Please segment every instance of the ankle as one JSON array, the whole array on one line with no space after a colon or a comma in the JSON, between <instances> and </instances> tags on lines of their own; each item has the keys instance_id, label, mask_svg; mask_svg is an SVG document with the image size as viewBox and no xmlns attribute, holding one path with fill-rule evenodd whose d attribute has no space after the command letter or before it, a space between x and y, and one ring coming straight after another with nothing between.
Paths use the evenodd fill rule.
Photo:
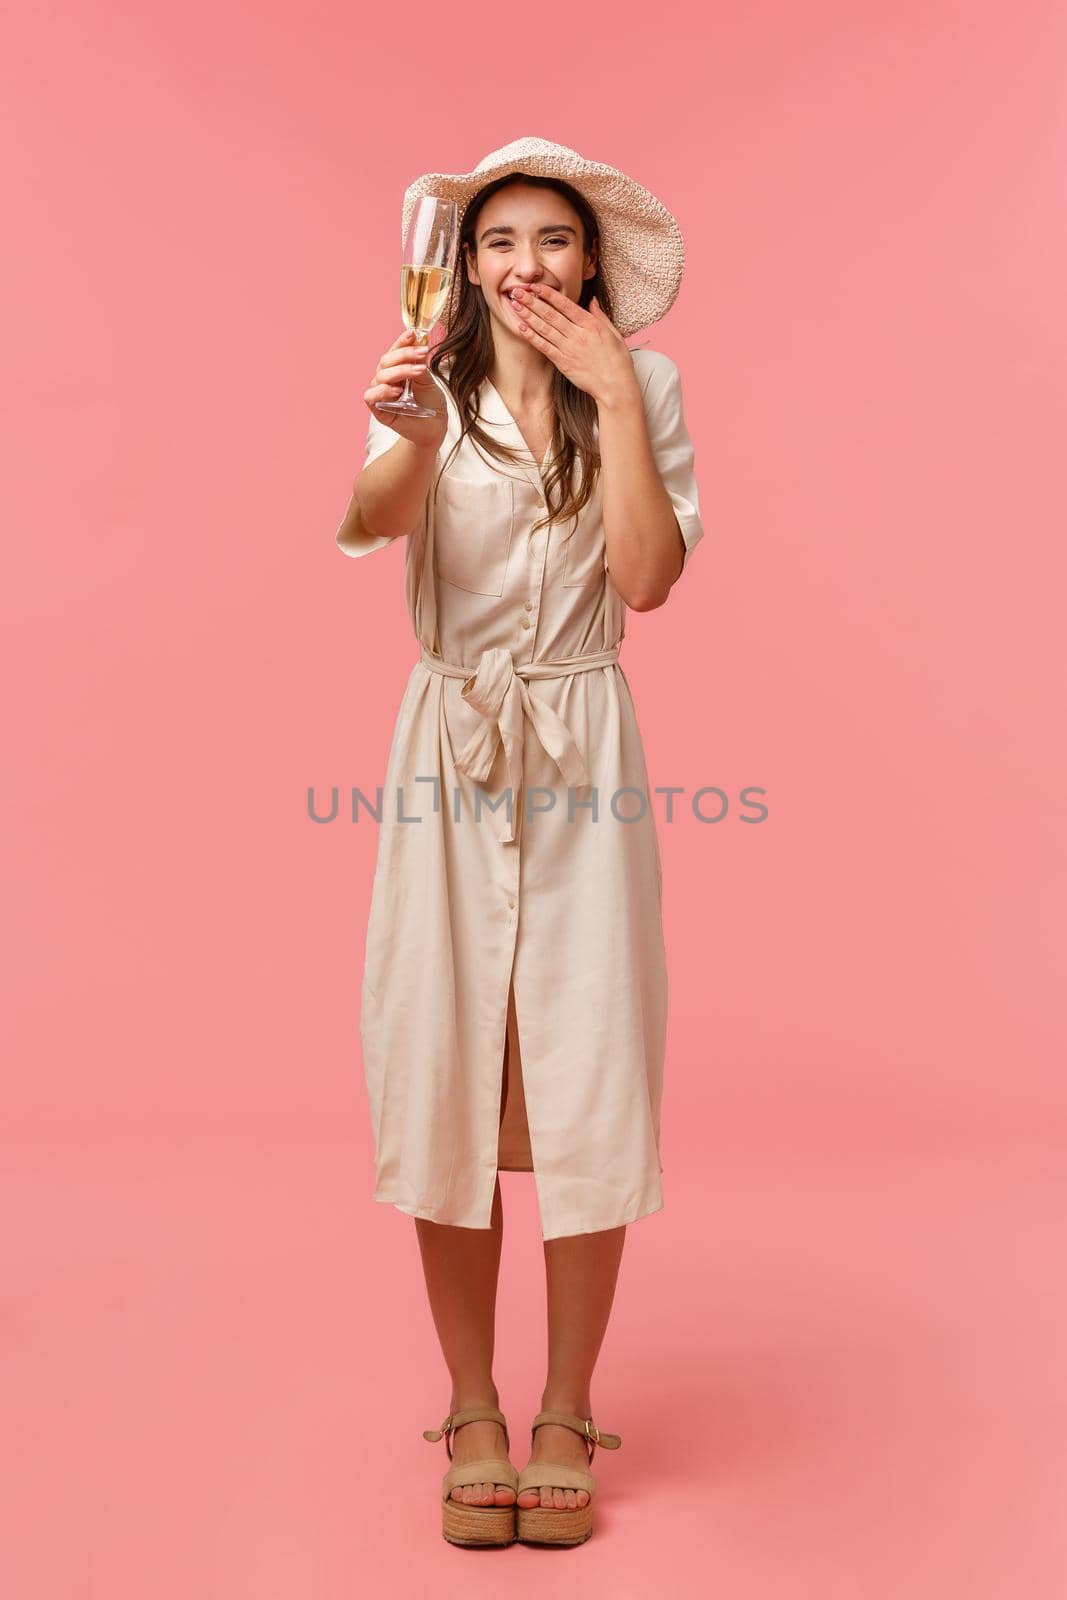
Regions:
<instances>
[{"instance_id":1,"label":"ankle","mask_svg":"<svg viewBox=\"0 0 1067 1600\"><path fill-rule=\"evenodd\" d=\"M584 1420L592 1415L588 1392L576 1397L573 1391L569 1393L546 1391L542 1397L540 1409L544 1411L564 1412L578 1417Z\"/></svg>"},{"instance_id":2,"label":"ankle","mask_svg":"<svg viewBox=\"0 0 1067 1600\"><path fill-rule=\"evenodd\" d=\"M454 1389L450 1403L450 1414L454 1414L463 1410L481 1408L500 1409L498 1392L494 1386L458 1386Z\"/></svg>"}]
</instances>

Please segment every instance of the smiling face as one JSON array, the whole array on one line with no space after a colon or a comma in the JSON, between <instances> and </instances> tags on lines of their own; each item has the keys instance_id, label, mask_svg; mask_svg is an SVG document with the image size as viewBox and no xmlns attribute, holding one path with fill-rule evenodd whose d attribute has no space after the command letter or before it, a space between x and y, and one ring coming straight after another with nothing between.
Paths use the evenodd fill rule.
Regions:
<instances>
[{"instance_id":1,"label":"smiling face","mask_svg":"<svg viewBox=\"0 0 1067 1600\"><path fill-rule=\"evenodd\" d=\"M476 256L467 255L468 280L480 285L492 320L513 336L521 320L506 297L512 288L542 282L578 302L584 281L596 275L596 246L586 255L581 218L564 196L552 190L515 182L493 193L482 207L476 223Z\"/></svg>"}]
</instances>

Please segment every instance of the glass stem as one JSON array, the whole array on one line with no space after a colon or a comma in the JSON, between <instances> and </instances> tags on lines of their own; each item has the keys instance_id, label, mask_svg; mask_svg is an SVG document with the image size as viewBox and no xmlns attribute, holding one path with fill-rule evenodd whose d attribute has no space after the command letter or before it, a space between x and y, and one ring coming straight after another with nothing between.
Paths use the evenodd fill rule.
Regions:
<instances>
[{"instance_id":1,"label":"glass stem","mask_svg":"<svg viewBox=\"0 0 1067 1600\"><path fill-rule=\"evenodd\" d=\"M405 386L401 401L415 403L412 387L412 382L409 376L405 381ZM420 346L428 343L429 335L429 331L415 329L416 345Z\"/></svg>"}]
</instances>

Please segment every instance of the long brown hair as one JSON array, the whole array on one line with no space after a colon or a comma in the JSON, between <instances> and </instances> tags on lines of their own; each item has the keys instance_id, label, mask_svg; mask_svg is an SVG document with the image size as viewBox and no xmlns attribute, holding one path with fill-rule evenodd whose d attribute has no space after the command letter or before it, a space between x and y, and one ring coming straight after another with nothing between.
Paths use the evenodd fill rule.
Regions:
<instances>
[{"instance_id":1,"label":"long brown hair","mask_svg":"<svg viewBox=\"0 0 1067 1600\"><path fill-rule=\"evenodd\" d=\"M470 282L466 271L467 247L473 259L477 254L476 235L478 216L489 197L503 186L518 182L557 191L576 210L582 224L584 252L588 253L600 238L596 215L584 196L564 180L515 172L488 183L468 204L461 224L458 263L443 323L448 331L428 358L428 367L447 385L457 405L462 433L440 471L444 472L467 436L496 460L515 463L527 456L493 438L478 422L478 394L491 366L494 350L489 312L480 286ZM597 414L596 401L553 366L552 395L555 421L550 460L544 480L547 514L534 528L577 518L595 490L601 460L594 430ZM598 248L595 275L583 281L578 304L586 309L594 294L609 319L612 315L610 296L601 273Z\"/></svg>"}]
</instances>

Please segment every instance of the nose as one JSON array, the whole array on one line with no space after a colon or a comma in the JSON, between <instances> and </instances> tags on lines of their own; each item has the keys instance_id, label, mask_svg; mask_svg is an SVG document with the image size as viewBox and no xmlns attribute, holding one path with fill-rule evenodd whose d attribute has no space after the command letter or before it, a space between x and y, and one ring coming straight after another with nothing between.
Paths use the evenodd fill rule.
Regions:
<instances>
[{"instance_id":1,"label":"nose","mask_svg":"<svg viewBox=\"0 0 1067 1600\"><path fill-rule=\"evenodd\" d=\"M538 281L543 277L543 270L539 257L538 245L529 241L517 244L515 259L512 264L514 276L524 283Z\"/></svg>"}]
</instances>

